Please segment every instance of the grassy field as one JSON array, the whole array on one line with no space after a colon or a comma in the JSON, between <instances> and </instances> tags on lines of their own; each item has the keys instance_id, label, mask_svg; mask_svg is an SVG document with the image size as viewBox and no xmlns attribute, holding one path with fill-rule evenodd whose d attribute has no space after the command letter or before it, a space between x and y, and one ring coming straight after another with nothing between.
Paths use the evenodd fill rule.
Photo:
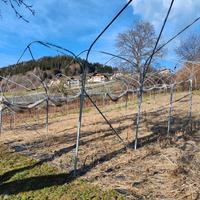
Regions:
<instances>
[{"instance_id":1,"label":"grassy field","mask_svg":"<svg viewBox=\"0 0 200 200\"><path fill-rule=\"evenodd\" d=\"M40 194L51 199L61 198L88 199L103 199L114 199L123 197L115 197L116 191L126 199L157 199L172 200L177 199L196 200L199 198L200 184L200 139L199 135L200 125L200 97L196 92L193 98L192 123L188 122L189 99L186 92L178 93L174 93L174 99L170 135L167 137L167 128L169 108L169 94L164 94L148 95L144 97L138 143L139 147L136 152L132 147L134 138L137 107L137 99L132 97L125 108L125 102L121 101L116 103L101 105L101 109L121 137L130 148L126 149L95 109L91 107L84 112L81 132L78 165L78 175L75 180L72 175L76 142L77 124L78 112L73 112L62 115L59 113L50 113L49 129L47 134L44 122L45 121L44 114L40 118L40 124L34 123L29 118L27 119L22 115L15 128L4 130L0 138L0 143L8 146L13 151L21 153L19 154L4 151L2 159L7 163L11 160L11 164L4 164L5 168L1 173L2 175L17 168L22 168L27 165L29 170L19 170L7 179L3 178L3 182L0 187L0 191L4 191L4 195L16 195L14 196L6 196L7 199L16 198L20 195L36 195L36 197L32 196L30 198L36 199ZM37 164L29 159L30 158L41 161ZM25 122L30 124L30 126L24 126ZM8 161L9 155L15 155L10 159ZM78 198L77 195L87 195ZM23 164L18 163L18 159ZM21 189L17 189L19 184ZM17 159L13 160L17 155ZM86 197L91 194L92 196Z\"/></svg>"},{"instance_id":2,"label":"grassy field","mask_svg":"<svg viewBox=\"0 0 200 200\"><path fill-rule=\"evenodd\" d=\"M114 191L109 189L103 190L99 187L88 182L88 181L81 179L73 180L76 179L68 174L61 173L55 168L46 163L37 162L27 157L14 152L9 151L6 146L1 146L0 149L0 199L15 200L28 200L35 199L41 200L46 199L54 200L61 199L59 200L92 199L103 199L107 200L114 199L125 199Z\"/></svg>"}]
</instances>

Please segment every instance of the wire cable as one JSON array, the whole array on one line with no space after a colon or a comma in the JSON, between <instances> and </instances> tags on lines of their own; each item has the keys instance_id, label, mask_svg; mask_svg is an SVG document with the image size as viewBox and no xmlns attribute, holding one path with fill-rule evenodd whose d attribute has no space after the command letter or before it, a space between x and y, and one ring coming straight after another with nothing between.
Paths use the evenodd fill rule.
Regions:
<instances>
[{"instance_id":1,"label":"wire cable","mask_svg":"<svg viewBox=\"0 0 200 200\"><path fill-rule=\"evenodd\" d=\"M87 53L86 58L87 62L88 60L88 58L91 50L94 45L98 40L105 32L113 23L122 13L129 5L134 0L129 0L129 1L117 14L110 22L103 30L96 38L90 46Z\"/></svg>"},{"instance_id":2,"label":"wire cable","mask_svg":"<svg viewBox=\"0 0 200 200\"><path fill-rule=\"evenodd\" d=\"M143 78L143 80L146 74L146 72L147 72L152 60L154 55L155 55L156 49L160 40L161 37L166 24L170 13L174 2L174 0L172 0L170 4L170 6L167 12L167 14L164 21L162 26L158 37L156 42L155 46L151 55L146 61L144 65Z\"/></svg>"}]
</instances>

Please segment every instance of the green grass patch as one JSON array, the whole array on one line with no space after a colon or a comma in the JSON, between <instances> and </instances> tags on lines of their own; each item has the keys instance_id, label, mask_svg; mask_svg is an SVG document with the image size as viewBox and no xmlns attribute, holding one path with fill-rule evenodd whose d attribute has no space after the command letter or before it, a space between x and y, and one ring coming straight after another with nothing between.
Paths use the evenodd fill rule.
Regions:
<instances>
[{"instance_id":1,"label":"green grass patch","mask_svg":"<svg viewBox=\"0 0 200 200\"><path fill-rule=\"evenodd\" d=\"M76 200L103 199L107 200L114 199L120 200L125 199L113 190L104 190L98 186L96 186L80 178L70 178L67 174L58 172L58 169L46 163L39 163L23 155L13 152L8 151L5 146L1 146L0 149L0 199L3 200L43 200Z\"/></svg>"}]
</instances>

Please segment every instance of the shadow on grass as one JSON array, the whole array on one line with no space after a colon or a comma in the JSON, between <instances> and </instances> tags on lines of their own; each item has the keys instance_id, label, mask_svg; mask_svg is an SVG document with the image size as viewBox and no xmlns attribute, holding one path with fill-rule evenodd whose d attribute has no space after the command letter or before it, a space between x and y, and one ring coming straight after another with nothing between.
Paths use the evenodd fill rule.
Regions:
<instances>
[{"instance_id":1,"label":"shadow on grass","mask_svg":"<svg viewBox=\"0 0 200 200\"><path fill-rule=\"evenodd\" d=\"M69 173L63 173L50 175L38 176L26 178L20 180L16 180L8 182L4 182L11 178L15 174L26 170L30 170L35 167L42 164L47 161L51 160L52 158L44 160L33 165L14 170L6 173L1 176L0 191L0 195L5 194L9 195L13 194L17 194L22 192L33 191L50 187L54 186L58 186L69 183L78 178L84 175L95 167L116 157L117 156L126 152L126 148L124 147L104 155L90 163L78 169L75 177L74 175L74 171L70 171ZM153 133L145 137L139 138L138 143L138 147L140 147L156 142L160 136L166 136L166 132L167 128L166 126L166 122L160 123L154 123L151 129ZM176 123L171 133L173 135L178 129L183 130L184 124L188 124L188 118L181 118L177 116L175 117ZM134 141L133 143L128 143L128 147L132 149ZM199 130L199 126L193 130L193 133L198 130ZM199 124L199 120L195 122Z\"/></svg>"},{"instance_id":2,"label":"shadow on grass","mask_svg":"<svg viewBox=\"0 0 200 200\"><path fill-rule=\"evenodd\" d=\"M5 194L9 195L21 193L22 192L33 191L49 187L53 186L57 186L62 185L66 183L70 182L75 178L72 176L69 175L71 174L66 174L62 173L64 174L47 175L43 176L39 176L27 178L20 180L13 181L0 185L0 195L5 195Z\"/></svg>"},{"instance_id":3,"label":"shadow on grass","mask_svg":"<svg viewBox=\"0 0 200 200\"><path fill-rule=\"evenodd\" d=\"M72 181L81 176L82 176L99 164L110 160L119 154L125 152L125 148L123 148L106 155L105 155L91 163L82 167L77 170L76 176L74 176L74 171L72 171L68 173L63 173L51 175L47 175L41 176L31 177L0 184L0 195L5 195L5 194L9 195L13 194L17 194L22 192L33 191L53 186L57 186L72 182ZM26 167L8 172L1 176L4 177L4 181L9 179L10 177L16 173L21 172L25 170L29 170L33 168L42 163L35 163L37 164L27 167Z\"/></svg>"},{"instance_id":4,"label":"shadow on grass","mask_svg":"<svg viewBox=\"0 0 200 200\"><path fill-rule=\"evenodd\" d=\"M6 181L8 180L16 174L27 170L30 170L39 165L43 163L40 162L38 162L30 166L27 166L13 170L7 172L2 175L0 175L0 184L1 184Z\"/></svg>"}]
</instances>

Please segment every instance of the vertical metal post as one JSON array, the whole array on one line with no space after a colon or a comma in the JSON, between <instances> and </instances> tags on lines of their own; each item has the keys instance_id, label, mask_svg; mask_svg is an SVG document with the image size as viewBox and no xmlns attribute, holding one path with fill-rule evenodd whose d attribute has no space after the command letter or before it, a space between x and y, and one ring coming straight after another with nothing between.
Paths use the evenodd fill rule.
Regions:
<instances>
[{"instance_id":1,"label":"vertical metal post","mask_svg":"<svg viewBox=\"0 0 200 200\"><path fill-rule=\"evenodd\" d=\"M190 97L189 106L189 123L191 123L192 117L192 93L193 81L191 78L189 81L189 93Z\"/></svg>"},{"instance_id":2,"label":"vertical metal post","mask_svg":"<svg viewBox=\"0 0 200 200\"><path fill-rule=\"evenodd\" d=\"M49 100L47 97L46 104L46 132L48 135L48 128L49 116L48 118L49 114Z\"/></svg>"},{"instance_id":3,"label":"vertical metal post","mask_svg":"<svg viewBox=\"0 0 200 200\"><path fill-rule=\"evenodd\" d=\"M104 96L104 109L107 104L106 97L107 99L107 93L105 93Z\"/></svg>"},{"instance_id":4,"label":"vertical metal post","mask_svg":"<svg viewBox=\"0 0 200 200\"><path fill-rule=\"evenodd\" d=\"M16 112L12 111L10 113L10 129L12 130L13 129L15 125L14 126L15 120L15 113Z\"/></svg>"},{"instance_id":5,"label":"vertical metal post","mask_svg":"<svg viewBox=\"0 0 200 200\"><path fill-rule=\"evenodd\" d=\"M12 128L12 111L10 111L10 121L9 119L10 123L10 131Z\"/></svg>"},{"instance_id":6,"label":"vertical metal post","mask_svg":"<svg viewBox=\"0 0 200 200\"><path fill-rule=\"evenodd\" d=\"M128 91L125 97L126 99L125 106L126 110L128 107Z\"/></svg>"},{"instance_id":7,"label":"vertical metal post","mask_svg":"<svg viewBox=\"0 0 200 200\"><path fill-rule=\"evenodd\" d=\"M85 89L86 75L86 71L85 66L80 67L82 68L81 85L80 103L79 117L78 119L77 130L77 134L76 147L75 151L74 168L74 175L76 176L77 167L78 159L79 144L80 138L81 126L82 122L82 118L84 102L84 95L85 97L84 93Z\"/></svg>"},{"instance_id":8,"label":"vertical metal post","mask_svg":"<svg viewBox=\"0 0 200 200\"><path fill-rule=\"evenodd\" d=\"M15 124L16 114L17 113L13 112L13 126L15 129Z\"/></svg>"},{"instance_id":9,"label":"vertical metal post","mask_svg":"<svg viewBox=\"0 0 200 200\"><path fill-rule=\"evenodd\" d=\"M69 109L68 102L68 98L67 100L67 106L66 104L67 115L69 115Z\"/></svg>"},{"instance_id":10,"label":"vertical metal post","mask_svg":"<svg viewBox=\"0 0 200 200\"><path fill-rule=\"evenodd\" d=\"M140 122L141 106L142 106L143 98L144 83L145 77L145 66L141 68L140 71L140 86L138 92L137 90L138 105L138 109L136 125L136 129L135 140L134 148L136 151L138 144L138 137Z\"/></svg>"},{"instance_id":11,"label":"vertical metal post","mask_svg":"<svg viewBox=\"0 0 200 200\"><path fill-rule=\"evenodd\" d=\"M102 100L103 102L102 101L103 108L104 110L105 104L105 94L102 95Z\"/></svg>"},{"instance_id":12,"label":"vertical metal post","mask_svg":"<svg viewBox=\"0 0 200 200\"><path fill-rule=\"evenodd\" d=\"M39 126L39 107L37 107L36 110L37 123Z\"/></svg>"},{"instance_id":13,"label":"vertical metal post","mask_svg":"<svg viewBox=\"0 0 200 200\"><path fill-rule=\"evenodd\" d=\"M171 85L170 96L170 106L169 111L168 124L167 135L169 135L171 127L171 122L172 108L173 96L174 84Z\"/></svg>"},{"instance_id":14,"label":"vertical metal post","mask_svg":"<svg viewBox=\"0 0 200 200\"><path fill-rule=\"evenodd\" d=\"M2 133L2 116L3 112L2 114L3 110L1 106L0 108L0 136Z\"/></svg>"},{"instance_id":15,"label":"vertical metal post","mask_svg":"<svg viewBox=\"0 0 200 200\"><path fill-rule=\"evenodd\" d=\"M2 133L2 128L3 122L2 121L3 107L3 97L1 94L0 99L0 136ZM1 88L1 90L2 90L2 89Z\"/></svg>"},{"instance_id":16,"label":"vertical metal post","mask_svg":"<svg viewBox=\"0 0 200 200\"><path fill-rule=\"evenodd\" d=\"M149 99L151 103L152 94L152 91L150 89L149 95Z\"/></svg>"},{"instance_id":17,"label":"vertical metal post","mask_svg":"<svg viewBox=\"0 0 200 200\"><path fill-rule=\"evenodd\" d=\"M139 130L140 120L141 108L143 97L143 83L140 87L139 91L138 92L138 111L137 115L136 128L135 142L134 147L135 151L137 149L138 141L138 136Z\"/></svg>"}]
</instances>

